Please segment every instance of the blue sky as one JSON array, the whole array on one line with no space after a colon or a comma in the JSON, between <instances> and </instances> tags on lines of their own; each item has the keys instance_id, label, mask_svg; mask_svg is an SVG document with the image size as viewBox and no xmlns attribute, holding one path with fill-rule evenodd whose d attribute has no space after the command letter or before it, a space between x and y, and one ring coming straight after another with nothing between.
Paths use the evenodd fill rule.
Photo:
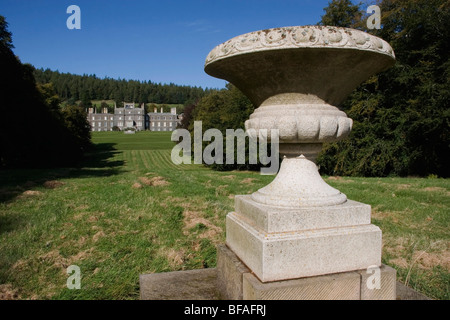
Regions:
<instances>
[{"instance_id":1,"label":"blue sky","mask_svg":"<svg viewBox=\"0 0 450 320\"><path fill-rule=\"evenodd\" d=\"M205 58L215 46L231 38L245 33L268 28L287 26L317 24L329 0L186 0L182 1L168 0L161 1L147 0L70 0L0 0L0 14L5 16L13 35L14 53L25 63L30 63L35 66L77 74L95 74L99 77L145 80L154 82L217 88L224 87L225 81L208 76L203 70ZM65 12L70 5L78 5L81 10L81 30L69 30L66 26L66 22L70 15Z\"/></svg>"}]
</instances>

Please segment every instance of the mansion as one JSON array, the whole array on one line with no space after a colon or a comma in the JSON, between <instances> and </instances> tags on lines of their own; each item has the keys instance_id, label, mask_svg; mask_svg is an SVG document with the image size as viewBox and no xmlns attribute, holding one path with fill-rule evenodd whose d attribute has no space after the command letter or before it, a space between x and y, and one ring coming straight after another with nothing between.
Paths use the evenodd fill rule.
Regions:
<instances>
[{"instance_id":1,"label":"mansion","mask_svg":"<svg viewBox=\"0 0 450 320\"><path fill-rule=\"evenodd\" d=\"M107 108L102 109L101 113L94 112L93 108L88 109L87 119L91 126L91 131L113 131L113 127L116 127L122 131L127 128L133 128L138 131L144 130L157 131L173 131L176 129L178 121L178 117L176 113L176 108L171 108L171 113L164 113L162 107L160 113L157 112L157 108L155 108L153 113L145 114L145 109L143 104L140 108L136 108L134 103L124 103L124 108L119 108L115 107L113 114L108 112Z\"/></svg>"}]
</instances>

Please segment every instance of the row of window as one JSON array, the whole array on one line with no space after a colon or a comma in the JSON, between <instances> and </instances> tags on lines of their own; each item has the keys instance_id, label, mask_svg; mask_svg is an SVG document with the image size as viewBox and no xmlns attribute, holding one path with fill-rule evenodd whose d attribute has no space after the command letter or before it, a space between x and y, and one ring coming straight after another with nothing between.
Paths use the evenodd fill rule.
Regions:
<instances>
[{"instance_id":1,"label":"row of window","mask_svg":"<svg viewBox=\"0 0 450 320\"><path fill-rule=\"evenodd\" d=\"M177 120L177 117L175 116L151 116L150 119L153 120Z\"/></svg>"},{"instance_id":2,"label":"row of window","mask_svg":"<svg viewBox=\"0 0 450 320\"><path fill-rule=\"evenodd\" d=\"M106 127L108 126L108 122L95 122L91 123L92 127ZM118 123L117 126L122 127L123 125L123 123ZM110 122L110 125L111 127L114 126L114 122ZM141 124L137 123L137 126L141 126L141 127L143 126L142 122Z\"/></svg>"},{"instance_id":3,"label":"row of window","mask_svg":"<svg viewBox=\"0 0 450 320\"><path fill-rule=\"evenodd\" d=\"M97 120L95 116L93 116L92 119L94 121L102 120L101 117L98 117ZM128 119L129 120L133 120L133 117L129 116ZM137 120L141 120L141 116L139 116L138 115ZM106 116L105 115L104 120L108 120L108 117ZM115 118L111 117L110 116L110 120L112 120ZM119 120L122 120L122 117L119 117Z\"/></svg>"},{"instance_id":4,"label":"row of window","mask_svg":"<svg viewBox=\"0 0 450 320\"><path fill-rule=\"evenodd\" d=\"M133 112L131 111L126 112L129 114L141 114L141 111L138 110ZM122 112L120 111L116 112L119 114L122 114Z\"/></svg>"},{"instance_id":5,"label":"row of window","mask_svg":"<svg viewBox=\"0 0 450 320\"><path fill-rule=\"evenodd\" d=\"M151 127L175 127L176 125L176 123L174 122L152 122L151 125Z\"/></svg>"}]
</instances>

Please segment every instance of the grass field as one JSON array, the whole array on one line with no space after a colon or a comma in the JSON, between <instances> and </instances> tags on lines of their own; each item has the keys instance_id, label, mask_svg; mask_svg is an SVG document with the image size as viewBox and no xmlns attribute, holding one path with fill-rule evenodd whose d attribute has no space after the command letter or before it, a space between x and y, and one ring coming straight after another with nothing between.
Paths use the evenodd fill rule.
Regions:
<instances>
[{"instance_id":1,"label":"grass field","mask_svg":"<svg viewBox=\"0 0 450 320\"><path fill-rule=\"evenodd\" d=\"M263 176L256 172L216 172L200 165L174 165L169 158L173 145L167 132L139 132L134 135L111 132L100 132L93 135L96 148L81 167L43 170L16 170L0 171L0 299L139 299L138 274L215 267L215 246L225 240L225 215L233 209L235 194L251 193L272 181L273 176ZM450 243L449 225L450 179L324 177L329 184L339 189L351 199L372 205L372 221L383 230L383 262L397 269L399 281L435 299L449 299ZM66 286L67 277L66 268L71 265L78 265L81 271L81 290L69 290Z\"/></svg>"}]
</instances>

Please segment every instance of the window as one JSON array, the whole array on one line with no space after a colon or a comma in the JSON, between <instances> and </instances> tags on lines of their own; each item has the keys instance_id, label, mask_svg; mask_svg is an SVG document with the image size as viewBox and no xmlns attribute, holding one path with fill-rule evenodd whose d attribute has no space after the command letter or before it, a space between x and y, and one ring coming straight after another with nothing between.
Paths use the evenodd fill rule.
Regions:
<instances>
[{"instance_id":1,"label":"window","mask_svg":"<svg viewBox=\"0 0 450 320\"><path fill-rule=\"evenodd\" d=\"M93 115L92 120L95 120L95 116L94 117Z\"/></svg>"}]
</instances>

